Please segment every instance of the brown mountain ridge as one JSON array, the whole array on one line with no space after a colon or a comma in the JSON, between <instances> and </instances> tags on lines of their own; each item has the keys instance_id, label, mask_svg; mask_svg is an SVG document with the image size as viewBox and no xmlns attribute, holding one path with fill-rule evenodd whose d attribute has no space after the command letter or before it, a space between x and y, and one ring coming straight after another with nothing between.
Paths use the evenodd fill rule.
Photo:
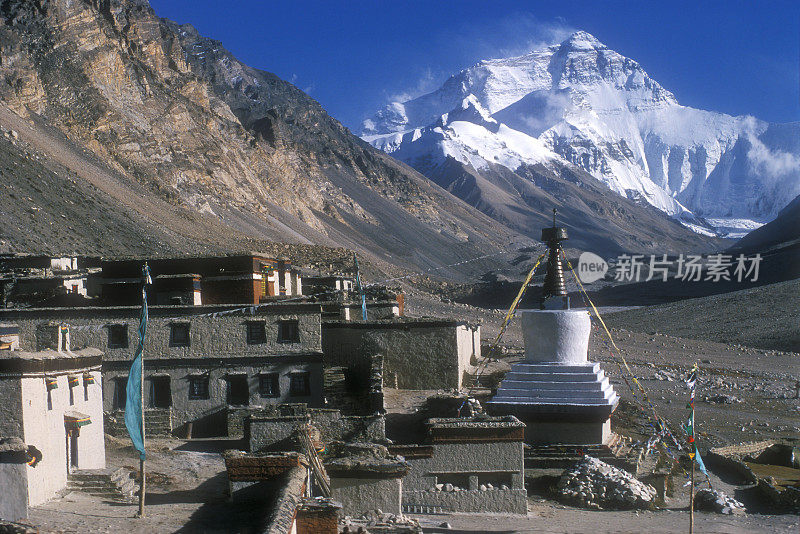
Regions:
<instances>
[{"instance_id":1,"label":"brown mountain ridge","mask_svg":"<svg viewBox=\"0 0 800 534\"><path fill-rule=\"evenodd\" d=\"M440 273L461 278L505 266L513 256L499 252L529 246L540 230L495 221L406 166L362 142L323 110L319 103L278 76L242 64L218 42L201 36L193 27L158 18L146 0L2 0L0 12L0 126L17 134L0 141L0 181L8 194L0 195L0 246L11 251L59 253L138 254L170 254L269 248L267 242L303 243L355 249L381 263L414 269L440 266L487 254L499 256ZM608 250L635 248L670 251L679 248L712 248L716 243L691 233L676 224L660 224L654 229L646 228L653 217L648 207L616 202L617 221L597 234ZM542 198L569 205L575 189L563 188ZM592 212L591 221L603 221L602 205L580 202L577 210Z\"/></svg>"}]
</instances>

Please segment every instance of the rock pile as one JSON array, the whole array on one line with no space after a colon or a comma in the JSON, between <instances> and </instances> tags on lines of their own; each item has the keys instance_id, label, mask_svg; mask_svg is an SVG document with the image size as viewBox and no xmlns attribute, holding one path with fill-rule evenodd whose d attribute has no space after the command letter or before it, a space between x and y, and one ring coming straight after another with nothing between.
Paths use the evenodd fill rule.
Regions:
<instances>
[{"instance_id":1,"label":"rock pile","mask_svg":"<svg viewBox=\"0 0 800 534\"><path fill-rule=\"evenodd\" d=\"M694 506L695 510L711 511L717 513L729 515L734 514L741 514L745 513L745 508L742 503L728 496L722 492L711 489L700 489L695 495Z\"/></svg>"},{"instance_id":2,"label":"rock pile","mask_svg":"<svg viewBox=\"0 0 800 534\"><path fill-rule=\"evenodd\" d=\"M367 512L356 518L346 516L339 521L340 533L345 534L416 534L422 532L419 522L415 519L407 516L385 513L380 510L373 510Z\"/></svg>"},{"instance_id":3,"label":"rock pile","mask_svg":"<svg viewBox=\"0 0 800 534\"><path fill-rule=\"evenodd\" d=\"M652 509L657 495L656 490L651 486L635 479L631 474L589 456L585 456L579 463L564 472L557 485L557 492L559 499L567 503L591 509Z\"/></svg>"},{"instance_id":4,"label":"rock pile","mask_svg":"<svg viewBox=\"0 0 800 534\"><path fill-rule=\"evenodd\" d=\"M449 483L438 483L427 490L431 492L458 492L467 490L467 488L462 488L456 485ZM478 490L482 491L505 490L509 490L508 486L504 484L498 485L497 486L489 483L479 485Z\"/></svg>"},{"instance_id":5,"label":"rock pile","mask_svg":"<svg viewBox=\"0 0 800 534\"><path fill-rule=\"evenodd\" d=\"M720 394L716 395L711 395L713 396L703 395L701 398L701 400L707 403L716 404L728 404L741 403L742 401L741 399L733 395L725 394Z\"/></svg>"}]
</instances>

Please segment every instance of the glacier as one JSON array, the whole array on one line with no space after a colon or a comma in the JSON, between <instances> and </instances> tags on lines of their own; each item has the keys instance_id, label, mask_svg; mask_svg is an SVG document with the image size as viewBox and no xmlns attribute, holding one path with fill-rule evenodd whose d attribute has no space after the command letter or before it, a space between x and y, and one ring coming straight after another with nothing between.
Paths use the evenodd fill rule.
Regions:
<instances>
[{"instance_id":1,"label":"glacier","mask_svg":"<svg viewBox=\"0 0 800 534\"><path fill-rule=\"evenodd\" d=\"M697 233L737 238L775 218L780 210L800 194L800 123L772 124L750 116L735 116L683 106L635 61L611 50L587 32L577 31L561 43L517 57L485 60L452 76L435 91L404 102L391 102L362 123L361 138L424 173L450 157L479 171L490 165L501 165L513 171L525 164L580 167L616 193L636 201L643 201L672 216Z\"/></svg>"}]
</instances>

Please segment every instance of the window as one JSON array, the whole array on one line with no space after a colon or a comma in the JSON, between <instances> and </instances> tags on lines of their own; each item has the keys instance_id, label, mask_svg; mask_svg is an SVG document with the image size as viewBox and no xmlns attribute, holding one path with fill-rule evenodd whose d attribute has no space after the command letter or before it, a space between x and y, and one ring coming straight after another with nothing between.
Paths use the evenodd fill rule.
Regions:
<instances>
[{"instance_id":1,"label":"window","mask_svg":"<svg viewBox=\"0 0 800 534\"><path fill-rule=\"evenodd\" d=\"M299 326L297 320L284 320L278 322L279 329L278 330L278 341L281 343L296 343L300 341L299 336Z\"/></svg>"},{"instance_id":2,"label":"window","mask_svg":"<svg viewBox=\"0 0 800 534\"><path fill-rule=\"evenodd\" d=\"M227 404L237 406L244 406L249 405L249 387L247 375L242 374L240 375L229 375L227 381Z\"/></svg>"},{"instance_id":3,"label":"window","mask_svg":"<svg viewBox=\"0 0 800 534\"><path fill-rule=\"evenodd\" d=\"M277 373L264 373L259 376L259 392L261 397L280 397L279 376Z\"/></svg>"},{"instance_id":4,"label":"window","mask_svg":"<svg viewBox=\"0 0 800 534\"><path fill-rule=\"evenodd\" d=\"M190 345L189 328L189 323L174 323L170 325L170 346L175 347L186 347Z\"/></svg>"},{"instance_id":5,"label":"window","mask_svg":"<svg viewBox=\"0 0 800 534\"><path fill-rule=\"evenodd\" d=\"M108 325L108 348L128 348L128 332L127 325L121 324L115 325Z\"/></svg>"},{"instance_id":6,"label":"window","mask_svg":"<svg viewBox=\"0 0 800 534\"><path fill-rule=\"evenodd\" d=\"M114 401L114 405L116 409L121 410L125 409L127 393L126 391L128 378L126 377L120 377L115 380Z\"/></svg>"},{"instance_id":7,"label":"window","mask_svg":"<svg viewBox=\"0 0 800 534\"><path fill-rule=\"evenodd\" d=\"M265 323L258 321L251 321L246 323L247 325L247 344L262 344L266 342L266 338Z\"/></svg>"},{"instance_id":8,"label":"window","mask_svg":"<svg viewBox=\"0 0 800 534\"><path fill-rule=\"evenodd\" d=\"M299 372L290 374L290 396L310 396L310 373L306 372Z\"/></svg>"},{"instance_id":9,"label":"window","mask_svg":"<svg viewBox=\"0 0 800 534\"><path fill-rule=\"evenodd\" d=\"M151 377L150 382L150 405L154 408L169 408L171 405L171 392L170 377Z\"/></svg>"},{"instance_id":10,"label":"window","mask_svg":"<svg viewBox=\"0 0 800 534\"><path fill-rule=\"evenodd\" d=\"M189 399L209 399L209 377L205 375L189 376Z\"/></svg>"}]
</instances>

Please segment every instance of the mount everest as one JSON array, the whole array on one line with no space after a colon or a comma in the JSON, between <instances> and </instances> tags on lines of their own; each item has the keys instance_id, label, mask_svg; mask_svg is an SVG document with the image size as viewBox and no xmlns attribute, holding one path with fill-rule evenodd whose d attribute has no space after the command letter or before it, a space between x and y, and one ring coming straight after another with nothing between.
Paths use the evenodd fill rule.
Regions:
<instances>
[{"instance_id":1,"label":"mount everest","mask_svg":"<svg viewBox=\"0 0 800 534\"><path fill-rule=\"evenodd\" d=\"M747 116L738 117L681 106L674 95L651 78L637 62L609 49L589 33L578 31L561 43L517 57L483 61L450 77L438 90L408 101L391 103L363 122L361 138L413 167L482 211L507 223L541 201L532 201L531 192L543 186L541 174L579 176L583 170L623 197L652 205L699 233L737 238L769 221L800 192L800 123L772 124ZM585 189L586 180L570 179Z\"/></svg>"}]
</instances>

